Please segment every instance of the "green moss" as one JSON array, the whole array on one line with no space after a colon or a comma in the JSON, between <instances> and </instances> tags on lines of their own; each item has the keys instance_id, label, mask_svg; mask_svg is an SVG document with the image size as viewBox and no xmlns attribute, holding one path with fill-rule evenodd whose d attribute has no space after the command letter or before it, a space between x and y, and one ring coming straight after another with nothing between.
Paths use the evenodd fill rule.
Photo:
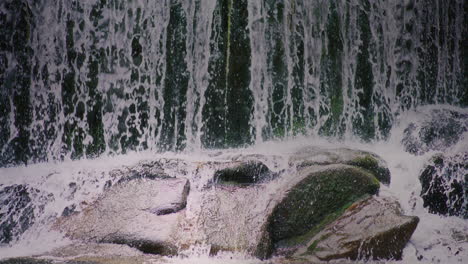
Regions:
<instances>
[{"instance_id":1,"label":"green moss","mask_svg":"<svg viewBox=\"0 0 468 264\"><path fill-rule=\"evenodd\" d=\"M370 60L370 56L369 52L371 35L368 15L370 8L369 0L361 0L361 7L359 10L358 23L360 34L360 41L359 52L357 55L357 59L356 72L354 84L355 88L359 91L357 94L359 101L361 111L361 115L353 119L354 131L356 135L360 135L362 139L368 141L375 138L375 133L373 103L372 99L374 82L373 77L372 66Z\"/></svg>"},{"instance_id":2,"label":"green moss","mask_svg":"<svg viewBox=\"0 0 468 264\"><path fill-rule=\"evenodd\" d=\"M366 171L358 168L345 166L346 167L331 168L325 171L317 172L312 172L303 180L290 190L287 196L276 206L270 219L273 242L277 242L285 239L302 236L321 223L334 213L339 211L348 204L356 201L366 194L375 194L378 192L380 185L373 175Z\"/></svg>"},{"instance_id":3,"label":"green moss","mask_svg":"<svg viewBox=\"0 0 468 264\"><path fill-rule=\"evenodd\" d=\"M293 247L299 245L303 245L307 243L328 225L340 217L349 207L356 202L349 202L337 210L325 216L324 219L314 226L304 234L299 236L293 237L292 238L280 241L277 245L281 247ZM321 238L316 240L309 246L308 251L310 252L313 247L315 250L316 245L324 238ZM370 196L365 194L356 200L360 201L365 199Z\"/></svg>"},{"instance_id":4,"label":"green moss","mask_svg":"<svg viewBox=\"0 0 468 264\"><path fill-rule=\"evenodd\" d=\"M343 102L342 79L342 65L343 41L341 35L340 25L341 21L334 1L330 1L330 11L326 28L326 35L328 39L327 45L322 54L321 62L320 85L321 94L325 97L329 99L329 109L321 109L320 116L328 115L325 122L319 130L320 134L327 136L341 135L344 131L341 122L341 117L343 110L344 100Z\"/></svg>"},{"instance_id":5,"label":"green moss","mask_svg":"<svg viewBox=\"0 0 468 264\"><path fill-rule=\"evenodd\" d=\"M202 141L205 147L211 148L243 146L252 142L249 123L253 105L253 98L249 87L250 83L250 59L251 53L248 26L248 12L246 0L235 1L231 0L218 0L213 16L214 18L212 29L210 50L211 54L208 67L208 71L210 75L210 80L205 94L206 102L202 111L204 123Z\"/></svg>"},{"instance_id":6,"label":"green moss","mask_svg":"<svg viewBox=\"0 0 468 264\"><path fill-rule=\"evenodd\" d=\"M348 162L347 164L359 167L367 170L373 174L374 174L375 178L379 180L381 182L385 184L390 184L390 171L385 167L380 166L379 162L376 158L369 154L367 154L363 156L360 156Z\"/></svg>"}]
</instances>

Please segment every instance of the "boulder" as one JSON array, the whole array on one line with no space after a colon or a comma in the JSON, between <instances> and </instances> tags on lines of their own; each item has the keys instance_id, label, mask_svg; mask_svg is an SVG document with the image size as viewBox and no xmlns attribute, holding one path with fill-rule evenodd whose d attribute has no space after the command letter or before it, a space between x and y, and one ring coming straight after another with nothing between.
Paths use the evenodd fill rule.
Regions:
<instances>
[{"instance_id":1,"label":"boulder","mask_svg":"<svg viewBox=\"0 0 468 264\"><path fill-rule=\"evenodd\" d=\"M436 151L445 151L458 143L463 137L463 133L468 132L468 114L452 110L444 109L433 109L427 113L424 117L417 121L409 124L405 129L403 133L402 143L406 151L413 154L420 155L425 153L431 150Z\"/></svg>"},{"instance_id":2,"label":"boulder","mask_svg":"<svg viewBox=\"0 0 468 264\"><path fill-rule=\"evenodd\" d=\"M36 220L42 213L47 202L54 197L50 194L46 194L42 193L38 190L22 184L23 185L14 185L3 187L0 191L0 243L9 243L27 230Z\"/></svg>"},{"instance_id":3,"label":"boulder","mask_svg":"<svg viewBox=\"0 0 468 264\"><path fill-rule=\"evenodd\" d=\"M428 208L429 212L434 214L459 216L463 218L468 218L468 152L463 152L453 155L446 156L442 154L438 154L432 157L426 166L422 171L419 177L422 186L421 195L424 202L424 207Z\"/></svg>"},{"instance_id":4,"label":"boulder","mask_svg":"<svg viewBox=\"0 0 468 264\"><path fill-rule=\"evenodd\" d=\"M370 172L382 183L386 185L390 185L390 172L385 161L375 154L370 152L346 148L329 148L314 146L308 146L300 149L293 154L290 158L289 163L293 166L297 167L299 170L310 166L317 165L344 164L351 165L362 168Z\"/></svg>"},{"instance_id":5,"label":"boulder","mask_svg":"<svg viewBox=\"0 0 468 264\"><path fill-rule=\"evenodd\" d=\"M80 212L59 219L54 226L65 233L69 238L85 241L125 244L138 249L146 253L152 253L164 255L172 255L177 253L174 236L178 229L178 222L183 216L189 190L189 182L185 179L169 178L171 179L139 179L122 182L111 187L96 201Z\"/></svg>"},{"instance_id":6,"label":"boulder","mask_svg":"<svg viewBox=\"0 0 468 264\"><path fill-rule=\"evenodd\" d=\"M340 164L320 166L312 166L280 180L261 185L253 185L245 187L240 187L236 185L222 185L213 190L203 193L199 201L201 210L198 215L200 225L197 229L204 234L202 241L210 245L214 254L217 250L237 251L244 251L262 259L267 258L272 254L275 244L281 240L298 237L306 233L318 223L365 195L374 194L378 192L380 184L371 173L363 169L352 166Z\"/></svg>"},{"instance_id":7,"label":"boulder","mask_svg":"<svg viewBox=\"0 0 468 264\"><path fill-rule=\"evenodd\" d=\"M354 202L364 196L378 193L380 184L372 174L363 169L347 165L337 164L339 165L332 165L309 167L299 172L298 180L293 183L283 195L283 197L280 201L274 208L269 218L268 223L269 235L271 235L271 240L278 248L283 244L290 244L301 239L300 238L324 223L324 221L330 221Z\"/></svg>"},{"instance_id":8,"label":"boulder","mask_svg":"<svg viewBox=\"0 0 468 264\"><path fill-rule=\"evenodd\" d=\"M400 205L393 199L388 197L384 198L373 196L357 202L352 205L335 221L327 226L306 243L305 247L300 248L293 256L297 258L304 258L312 261L317 259L323 261L328 261L336 259L350 259L355 260L362 259L367 260L390 259L397 260L401 259L403 250L416 228L419 221L419 217L403 216Z\"/></svg>"}]
</instances>

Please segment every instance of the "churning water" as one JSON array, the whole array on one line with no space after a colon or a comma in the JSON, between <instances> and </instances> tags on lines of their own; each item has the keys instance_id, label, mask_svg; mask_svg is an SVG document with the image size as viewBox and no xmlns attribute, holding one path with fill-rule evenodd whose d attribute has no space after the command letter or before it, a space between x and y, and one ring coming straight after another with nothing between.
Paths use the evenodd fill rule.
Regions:
<instances>
[{"instance_id":1,"label":"churning water","mask_svg":"<svg viewBox=\"0 0 468 264\"><path fill-rule=\"evenodd\" d=\"M43 253L72 242L59 233L51 232L50 227L56 217L61 215L66 207L74 204L80 206L84 202L91 201L101 194L107 181L117 181L108 172L120 167L133 165L143 160L160 160L164 164L164 168L170 175L189 179L192 189L187 206L187 218L196 217L198 210L197 204L198 186L204 186L212 177L214 171L206 170L200 174L198 164L202 162L228 160L235 155L263 154L271 158L265 163L279 172L287 167L287 159L282 159L301 146L308 145L340 147L344 146L371 151L381 156L387 163L392 176L390 187L381 186L381 196L391 195L397 197L403 208L405 214L419 216L421 220L414 234L404 251L403 259L400 263L414 263L420 260L424 263L462 263L468 259L468 244L465 237L468 231L468 221L458 217L445 217L428 213L420 197L421 187L418 177L423 167L434 152L418 156L407 153L401 143L404 128L411 122L424 119L428 110L440 107L426 107L405 116L392 131L392 135L389 140L371 144L348 141L339 142L313 137L299 137L281 141L273 141L257 144L247 148L175 153L170 152L158 154L148 152L132 153L111 157L103 157L91 160L41 163L32 165L0 169L0 185L7 186L14 184L27 184L28 188L38 190L31 202L37 219L34 224L21 235L15 238L11 244L0 248L0 255L4 258L16 256L25 256ZM169 263L263 263L241 253L221 253L216 256L209 256L209 246L199 245L183 252L180 257L162 258ZM468 149L467 133L462 134L464 138L446 154ZM70 182L77 183L72 194L70 190ZM467 110L452 108L466 114ZM161 258L157 258L153 263L161 263ZM267 262L265 263L276 263L274 259ZM457 240L457 235L463 237Z\"/></svg>"}]
</instances>

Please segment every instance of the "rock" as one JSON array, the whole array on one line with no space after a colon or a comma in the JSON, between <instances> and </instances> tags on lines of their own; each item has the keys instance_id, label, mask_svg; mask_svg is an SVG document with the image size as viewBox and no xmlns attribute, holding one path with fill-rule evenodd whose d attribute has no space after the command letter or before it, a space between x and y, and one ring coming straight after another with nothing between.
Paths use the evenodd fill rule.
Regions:
<instances>
[{"instance_id":1,"label":"rock","mask_svg":"<svg viewBox=\"0 0 468 264\"><path fill-rule=\"evenodd\" d=\"M344 164L356 166L365 169L374 174L375 177L382 183L389 186L391 178L389 170L385 161L375 154L374 153L346 148L328 148L313 146L309 146L300 149L291 156L289 162L292 166L296 166L299 170L310 166L317 165Z\"/></svg>"},{"instance_id":2,"label":"rock","mask_svg":"<svg viewBox=\"0 0 468 264\"><path fill-rule=\"evenodd\" d=\"M468 132L468 114L446 109L434 109L426 114L426 116L417 122L410 123L403 133L404 135L402 141L406 151L413 154L420 155L425 153L431 150L436 151L445 151L459 142L463 137L463 133Z\"/></svg>"},{"instance_id":3,"label":"rock","mask_svg":"<svg viewBox=\"0 0 468 264\"><path fill-rule=\"evenodd\" d=\"M343 215L324 229L316 234L306 245L298 250L293 257L301 258L305 258L312 261L318 259L322 261L329 261L335 259L371 259L375 260L382 259L390 259L397 260L401 259L403 250L417 226L419 222L419 218L414 216L406 216L402 215L400 205L393 198L381 198L373 196L357 202L348 208Z\"/></svg>"},{"instance_id":4,"label":"rock","mask_svg":"<svg viewBox=\"0 0 468 264\"><path fill-rule=\"evenodd\" d=\"M129 167L125 167L121 169L117 169L110 172L112 178L118 179L117 183L121 183L126 182L137 179L167 179L171 177L165 173L163 168L159 161L148 161L146 162L140 162L135 166Z\"/></svg>"},{"instance_id":5,"label":"rock","mask_svg":"<svg viewBox=\"0 0 468 264\"><path fill-rule=\"evenodd\" d=\"M307 233L332 215L343 210L359 199L366 195L376 194L378 192L380 185L373 175L362 169L347 165L328 165L322 166L310 167L299 172L299 177L301 180L294 183L285 194L281 201L276 205L269 219L269 227L272 243L281 243L282 240L294 240Z\"/></svg>"},{"instance_id":6,"label":"rock","mask_svg":"<svg viewBox=\"0 0 468 264\"><path fill-rule=\"evenodd\" d=\"M0 264L69 264L65 262L53 262L52 260L48 260L31 258L12 258L10 259L0 260ZM89 264L87 263L82 263L85 264Z\"/></svg>"},{"instance_id":7,"label":"rock","mask_svg":"<svg viewBox=\"0 0 468 264\"><path fill-rule=\"evenodd\" d=\"M245 161L236 161L232 163L227 167L216 171L214 175L214 183L228 183L245 184L243 185L263 182L269 180L273 178L273 174L267 166L261 162L256 160L249 160Z\"/></svg>"},{"instance_id":8,"label":"rock","mask_svg":"<svg viewBox=\"0 0 468 264\"><path fill-rule=\"evenodd\" d=\"M330 215L339 211L364 195L377 193L380 185L372 174L360 168L341 164L336 165L312 166L286 178L260 185L253 185L247 188L234 185L221 185L214 190L204 192L199 202L201 210L198 215L200 225L196 228L205 234L201 240L211 246L213 253L220 250L229 251L244 251L262 259L270 257L277 242L289 238L302 235L307 232Z\"/></svg>"},{"instance_id":9,"label":"rock","mask_svg":"<svg viewBox=\"0 0 468 264\"><path fill-rule=\"evenodd\" d=\"M115 185L109 189L96 201L81 212L59 219L54 226L65 233L69 238L85 241L125 244L138 249L144 252L165 255L174 255L177 251L176 242L174 238L179 221L183 216L189 190L189 182L185 179L170 178L172 179L137 179Z\"/></svg>"},{"instance_id":10,"label":"rock","mask_svg":"<svg viewBox=\"0 0 468 264\"><path fill-rule=\"evenodd\" d=\"M239 251L258 256L266 255L265 251L260 252L259 248L264 244L261 236L270 210L268 204L272 200L265 185L254 185L246 188L232 185L226 186L221 185L215 189L211 189L204 192L197 203L200 204L200 211L197 215L197 218L195 230L204 234L195 241L182 242L184 244L205 243L211 246L210 254L215 254L219 251L229 251L234 252ZM270 250L268 243L266 250Z\"/></svg>"},{"instance_id":11,"label":"rock","mask_svg":"<svg viewBox=\"0 0 468 264\"><path fill-rule=\"evenodd\" d=\"M468 152L463 152L454 155L448 156L441 154L433 156L421 173L419 177L422 186L421 195L424 202L424 207L428 208L428 212L435 214L459 216L468 219Z\"/></svg>"},{"instance_id":12,"label":"rock","mask_svg":"<svg viewBox=\"0 0 468 264\"><path fill-rule=\"evenodd\" d=\"M50 199L54 199L52 195L47 195L42 193L38 190L27 186L28 185L11 185L0 190L0 243L9 243L27 230L35 222L37 217L43 212L45 206Z\"/></svg>"}]
</instances>

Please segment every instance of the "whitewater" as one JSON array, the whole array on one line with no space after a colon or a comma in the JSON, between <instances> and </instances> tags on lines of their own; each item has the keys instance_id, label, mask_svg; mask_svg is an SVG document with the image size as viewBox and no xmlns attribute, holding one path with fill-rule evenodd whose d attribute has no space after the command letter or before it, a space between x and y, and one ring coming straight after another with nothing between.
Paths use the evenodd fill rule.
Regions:
<instances>
[{"instance_id":1,"label":"whitewater","mask_svg":"<svg viewBox=\"0 0 468 264\"><path fill-rule=\"evenodd\" d=\"M391 137L386 141L363 143L351 139L340 141L316 137L297 137L279 141L270 141L256 144L247 148L156 153L150 152L137 152L113 156L105 156L94 159L43 163L0 169L0 187L16 184L25 184L44 193L52 194L54 199L47 201L42 213L36 221L26 232L9 244L0 247L1 259L29 256L41 255L55 248L71 244L73 242L57 231L51 231L51 225L67 206L74 204L85 204L97 198L103 191L106 182L116 180L111 178L109 172L123 166L130 166L144 160L161 160L166 171L172 176L187 178L193 187L187 206L187 216L197 213L197 187L205 183L212 177L208 170L204 176L195 177L197 165L203 162L228 160L237 155L262 154L270 158L266 164L277 172L287 167L287 159L283 158L299 147L307 145L330 147L347 147L376 153L386 161L391 173L391 184L387 187L381 186L380 196L396 196L406 215L418 215L420 223L404 250L402 261L388 261L384 263L464 263L468 258L468 244L466 235L468 231L468 222L464 219L452 216L441 216L428 213L420 197L421 187L418 176L428 160L435 152L431 151L423 155L417 156L406 152L401 143L404 128L411 122L424 118L427 107L405 114L392 131ZM209 255L209 245L195 245L174 257L163 257L147 255L147 263L288 263L279 257L263 261L251 257L241 252L221 252L213 256ZM454 153L468 150L467 132L461 141L449 151ZM115 255L140 256L136 250L126 248L116 252L105 252ZM70 199L69 186L70 182L76 182L79 187ZM98 256L104 252L89 252L89 256ZM452 108L467 113L467 110Z\"/></svg>"}]
</instances>

